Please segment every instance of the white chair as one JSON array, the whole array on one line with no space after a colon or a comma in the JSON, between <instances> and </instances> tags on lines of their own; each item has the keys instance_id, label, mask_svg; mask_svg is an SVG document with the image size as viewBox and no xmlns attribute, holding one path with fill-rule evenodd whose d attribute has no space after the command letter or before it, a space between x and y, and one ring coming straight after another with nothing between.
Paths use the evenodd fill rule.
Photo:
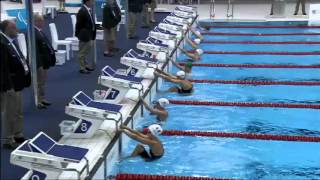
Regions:
<instances>
[{"instance_id":1,"label":"white chair","mask_svg":"<svg viewBox=\"0 0 320 180\"><path fill-rule=\"evenodd\" d=\"M52 45L55 50L58 50L58 45L63 45L67 48L66 49L67 60L70 60L70 50L72 50L72 41L66 40L60 40L58 39L58 35L57 31L56 26L54 23L50 23L49 26L52 39Z\"/></svg>"},{"instance_id":2,"label":"white chair","mask_svg":"<svg viewBox=\"0 0 320 180\"><path fill-rule=\"evenodd\" d=\"M71 17L73 32L72 37L68 37L64 40L72 41L72 50L78 51L79 49L79 41L77 37L75 35L76 17L76 15L71 15Z\"/></svg>"},{"instance_id":3,"label":"white chair","mask_svg":"<svg viewBox=\"0 0 320 180\"><path fill-rule=\"evenodd\" d=\"M19 46L20 49L22 53L25 58L27 57L27 48L25 36L23 33L19 33L17 37L18 42Z\"/></svg>"}]
</instances>

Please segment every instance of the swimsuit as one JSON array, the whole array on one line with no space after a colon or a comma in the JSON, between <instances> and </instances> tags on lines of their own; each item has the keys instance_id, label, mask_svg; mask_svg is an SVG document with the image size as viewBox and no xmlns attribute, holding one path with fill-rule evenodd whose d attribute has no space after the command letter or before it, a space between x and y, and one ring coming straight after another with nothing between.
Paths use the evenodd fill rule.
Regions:
<instances>
[{"instance_id":1,"label":"swimsuit","mask_svg":"<svg viewBox=\"0 0 320 180\"><path fill-rule=\"evenodd\" d=\"M158 156L153 154L151 150L150 149L150 153L148 153L144 148L144 151L139 154L139 155L147 161L152 161L160 158L164 155L158 155Z\"/></svg>"}]
</instances>

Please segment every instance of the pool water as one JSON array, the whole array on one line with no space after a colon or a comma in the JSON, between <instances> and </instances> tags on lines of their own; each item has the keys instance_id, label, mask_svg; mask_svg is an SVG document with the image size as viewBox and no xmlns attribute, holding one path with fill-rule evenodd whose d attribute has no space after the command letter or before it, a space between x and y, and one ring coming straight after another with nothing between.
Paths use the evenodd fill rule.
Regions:
<instances>
[{"instance_id":1,"label":"pool water","mask_svg":"<svg viewBox=\"0 0 320 180\"><path fill-rule=\"evenodd\" d=\"M277 180L282 179L288 180L303 179L320 179L320 170L319 166L320 160L320 143L302 142L292 142L268 140L253 140L234 138L175 136L164 136L159 136L164 145L165 154L162 158L152 162L146 162L140 158L132 158L124 160L118 163L114 173L149 174L183 176L215 177L222 178ZM178 105L172 104L167 107L169 114L168 120L162 124L164 130L201 131L248 133L299 136L320 136L320 109L241 107ZM256 85L220 84L194 83L194 92L190 95L181 95L165 91L175 84L165 82L160 88L155 99L163 97L173 100L240 102L281 103L320 104L320 86ZM233 68L193 67L192 79L209 80L225 80L286 81L320 81L319 69L279 68ZM279 64L312 65L319 64L320 57L316 55L300 56L252 55L225 55L205 54L198 63L241 64L247 63L254 64ZM319 51L320 45L263 45L241 44L201 44L201 47L207 51L253 51L288 52L306 52ZM320 32L320 29L285 28L267 29L241 28L241 30L234 28L218 28L209 30L214 32L273 33L283 33L296 32L301 33L314 32ZM240 40L258 41L265 37L264 41L290 41L295 40L295 36L283 36L261 37L249 36L245 37L223 36L205 36L205 40L222 39L227 41ZM249 25L289 25L294 26L304 24L296 22L252 23L216 23L211 25L230 25L234 26ZM153 115L146 113L137 125L135 129L142 129L153 123L159 123ZM123 149L122 156L128 156L138 142L130 141ZM302 38L296 41L317 41L317 36L313 39ZM186 58L182 55L178 59L183 62ZM177 69L173 67L171 73L175 73Z\"/></svg>"}]
</instances>

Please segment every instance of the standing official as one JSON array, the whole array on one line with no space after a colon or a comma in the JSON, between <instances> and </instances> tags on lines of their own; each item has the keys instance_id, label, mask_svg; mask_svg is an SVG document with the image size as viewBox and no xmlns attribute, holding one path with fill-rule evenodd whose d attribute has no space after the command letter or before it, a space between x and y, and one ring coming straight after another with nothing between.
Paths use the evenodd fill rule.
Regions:
<instances>
[{"instance_id":1,"label":"standing official","mask_svg":"<svg viewBox=\"0 0 320 180\"><path fill-rule=\"evenodd\" d=\"M51 103L46 100L45 97L45 86L47 78L47 71L50 67L55 65L56 62L55 51L52 46L50 42L42 31L43 28L45 23L44 19L42 15L34 15L35 32L36 42L36 49L37 69L38 91L38 108L40 109L47 108L45 107L51 105Z\"/></svg>"},{"instance_id":2,"label":"standing official","mask_svg":"<svg viewBox=\"0 0 320 180\"><path fill-rule=\"evenodd\" d=\"M150 14L149 9L151 6L151 0L143 0L143 6L141 16L142 20L141 18L141 27L144 28L149 28L150 26Z\"/></svg>"},{"instance_id":3,"label":"standing official","mask_svg":"<svg viewBox=\"0 0 320 180\"><path fill-rule=\"evenodd\" d=\"M137 39L138 37L136 35L137 17L141 12L144 4L143 1L145 0L129 0L128 3L128 7L129 11L128 16L128 30L127 35L129 39Z\"/></svg>"},{"instance_id":4,"label":"standing official","mask_svg":"<svg viewBox=\"0 0 320 180\"><path fill-rule=\"evenodd\" d=\"M78 37L79 41L79 56L80 70L79 72L83 74L87 74L94 70L91 66L90 68L87 62L86 63L86 58L90 52L92 48L93 44L93 40L95 40L96 36L95 18L93 13L92 12L93 0L83 0L83 4L77 14L76 30L75 33L76 37Z\"/></svg>"},{"instance_id":5,"label":"standing official","mask_svg":"<svg viewBox=\"0 0 320 180\"><path fill-rule=\"evenodd\" d=\"M104 56L111 57L114 55L114 52L118 52L120 49L115 47L116 37L117 31L116 26L120 23L121 19L121 11L116 1L114 0L108 0L103 8L103 18L102 25L104 29L104 37L105 45Z\"/></svg>"},{"instance_id":6,"label":"standing official","mask_svg":"<svg viewBox=\"0 0 320 180\"><path fill-rule=\"evenodd\" d=\"M2 104L1 110L3 110L4 118L2 121L3 125L4 136L6 139L4 146L8 148L16 148L20 144L25 141L23 133L23 103L22 90L25 88L30 86L31 82L31 78L30 69L28 64L19 47L17 40L17 36L18 30L14 21L8 20L2 21L1 28L2 33L1 36L1 60L5 65L7 62L7 67L0 67L3 68L7 68L6 73L0 73L5 76L0 78L8 81L0 84L5 84L6 88L2 90L2 96L6 100L4 105L1 98L1 106ZM9 73L9 78L4 74Z\"/></svg>"},{"instance_id":7,"label":"standing official","mask_svg":"<svg viewBox=\"0 0 320 180\"><path fill-rule=\"evenodd\" d=\"M297 15L298 14L300 3L302 6L302 14L304 15L308 15L306 13L305 6L306 0L297 0L296 6L295 9L294 15Z\"/></svg>"}]
</instances>

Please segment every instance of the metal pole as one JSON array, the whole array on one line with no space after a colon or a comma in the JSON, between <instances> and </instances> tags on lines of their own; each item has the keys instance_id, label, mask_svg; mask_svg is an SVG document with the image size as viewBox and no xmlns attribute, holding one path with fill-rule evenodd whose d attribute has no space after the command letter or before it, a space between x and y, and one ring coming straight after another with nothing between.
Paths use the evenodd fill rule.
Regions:
<instances>
[{"instance_id":1,"label":"metal pole","mask_svg":"<svg viewBox=\"0 0 320 180\"><path fill-rule=\"evenodd\" d=\"M129 15L128 2L130 0L125 0L125 17L126 21L125 19L126 24L125 22L125 27L127 35L127 38L129 38L128 35L128 30L129 32L128 25L129 21L129 17L128 13Z\"/></svg>"},{"instance_id":2,"label":"metal pole","mask_svg":"<svg viewBox=\"0 0 320 180\"><path fill-rule=\"evenodd\" d=\"M93 67L91 67L95 69L96 68L97 60L97 47L96 38L93 43ZM94 5L92 7L93 18L96 19L96 1L94 0Z\"/></svg>"},{"instance_id":3,"label":"metal pole","mask_svg":"<svg viewBox=\"0 0 320 180\"><path fill-rule=\"evenodd\" d=\"M38 95L37 88L38 90L37 75L37 65L36 58L35 41L34 24L33 15L33 11L32 0L26 0L25 2L27 21L27 32L28 44L27 49L28 59L30 63L31 61L31 71L33 87L34 96L35 102L36 107L38 103Z\"/></svg>"}]
</instances>

